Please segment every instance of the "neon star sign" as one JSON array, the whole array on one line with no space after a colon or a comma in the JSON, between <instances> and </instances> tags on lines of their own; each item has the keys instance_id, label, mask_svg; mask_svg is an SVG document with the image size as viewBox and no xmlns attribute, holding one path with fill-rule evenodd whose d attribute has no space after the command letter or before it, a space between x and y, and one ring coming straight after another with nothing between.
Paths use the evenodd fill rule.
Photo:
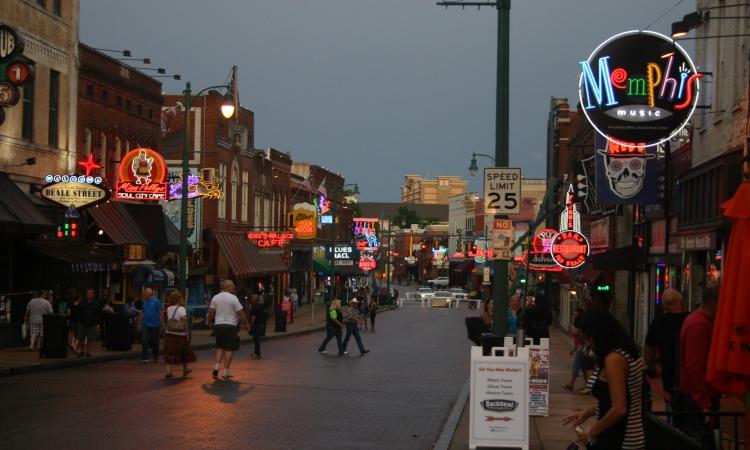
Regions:
<instances>
[{"instance_id":1,"label":"neon star sign","mask_svg":"<svg viewBox=\"0 0 750 450\"><path fill-rule=\"evenodd\" d=\"M687 124L697 105L702 77L684 49L673 40L661 34L649 31L629 31L611 37L594 50L587 60L580 62L579 99L588 120L597 131L611 141L630 142L643 142L647 146L655 146L675 136ZM670 48L665 54L664 47Z\"/></svg>"},{"instance_id":2,"label":"neon star sign","mask_svg":"<svg viewBox=\"0 0 750 450\"><path fill-rule=\"evenodd\" d=\"M96 169L100 169L102 166L96 163L94 159L94 156L91 152L86 159L78 162L77 164L85 169L85 176L90 176L92 171Z\"/></svg>"}]
</instances>

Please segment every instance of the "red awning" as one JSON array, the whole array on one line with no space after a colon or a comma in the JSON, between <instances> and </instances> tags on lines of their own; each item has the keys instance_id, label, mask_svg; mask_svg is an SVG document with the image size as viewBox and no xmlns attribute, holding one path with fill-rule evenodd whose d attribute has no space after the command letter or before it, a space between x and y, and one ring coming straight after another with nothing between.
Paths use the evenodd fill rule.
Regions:
<instances>
[{"instance_id":1,"label":"red awning","mask_svg":"<svg viewBox=\"0 0 750 450\"><path fill-rule=\"evenodd\" d=\"M149 241L144 236L141 232L137 224L126 209L124 204L113 201L90 208L87 211L96 222L113 242L118 245L135 244L148 245Z\"/></svg>"},{"instance_id":2,"label":"red awning","mask_svg":"<svg viewBox=\"0 0 750 450\"><path fill-rule=\"evenodd\" d=\"M248 241L244 233L230 232L216 232L214 235L221 251L226 259L231 271L238 279L285 272L289 270L279 254L260 254L253 244Z\"/></svg>"}]
</instances>

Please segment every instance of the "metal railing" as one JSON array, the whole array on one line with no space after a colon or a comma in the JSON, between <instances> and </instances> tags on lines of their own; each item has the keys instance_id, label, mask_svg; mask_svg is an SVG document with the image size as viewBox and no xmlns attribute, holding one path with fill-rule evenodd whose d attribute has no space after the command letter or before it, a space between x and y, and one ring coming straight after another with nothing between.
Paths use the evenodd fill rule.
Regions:
<instances>
[{"instance_id":1,"label":"metal railing","mask_svg":"<svg viewBox=\"0 0 750 450\"><path fill-rule=\"evenodd\" d=\"M647 441L647 449L652 450L730 450L741 450L745 448L744 441L740 440L740 421L743 417L743 412L710 412L686 411L653 411L645 414L645 421ZM702 418L707 416L714 417L718 425L711 434L700 439L690 436L672 424L677 420L688 417L694 418L697 416ZM722 429L722 417L731 419L731 427L726 426ZM666 421L659 417L667 417Z\"/></svg>"}]
</instances>

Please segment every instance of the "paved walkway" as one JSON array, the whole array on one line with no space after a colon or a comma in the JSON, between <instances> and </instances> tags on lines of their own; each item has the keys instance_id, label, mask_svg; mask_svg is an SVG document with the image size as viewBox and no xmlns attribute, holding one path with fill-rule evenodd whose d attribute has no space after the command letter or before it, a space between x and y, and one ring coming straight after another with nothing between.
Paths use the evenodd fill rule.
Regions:
<instances>
[{"instance_id":1,"label":"paved walkway","mask_svg":"<svg viewBox=\"0 0 750 450\"><path fill-rule=\"evenodd\" d=\"M78 358L70 353L66 359L52 358L40 358L38 354L25 348L0 349L0 376L5 376L42 370L66 367L140 357L141 343L135 343L131 351L109 351L103 348L100 342L96 342L91 348L92 358ZM274 332L274 322L271 316L268 321L266 340L272 340L320 330L325 327L325 305L305 305L296 311L294 322L287 324L287 332ZM215 342L208 329L198 329L193 332L193 345L195 349L211 348ZM252 339L243 331L240 336L243 341L248 341Z\"/></svg>"}]
</instances>

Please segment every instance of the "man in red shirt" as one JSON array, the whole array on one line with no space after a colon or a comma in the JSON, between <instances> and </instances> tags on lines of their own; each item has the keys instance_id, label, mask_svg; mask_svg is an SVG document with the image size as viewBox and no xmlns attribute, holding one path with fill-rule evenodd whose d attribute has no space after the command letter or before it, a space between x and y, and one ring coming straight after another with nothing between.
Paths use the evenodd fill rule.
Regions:
<instances>
[{"instance_id":1,"label":"man in red shirt","mask_svg":"<svg viewBox=\"0 0 750 450\"><path fill-rule=\"evenodd\" d=\"M713 324L719 297L719 284L711 281L703 291L703 302L700 307L688 315L682 326L680 336L680 350L679 389L681 393L680 410L709 412L718 410L718 403L719 393L706 383L706 374L708 357L711 343ZM684 419L681 428L689 434L694 435L700 435L706 426L710 426L713 418L706 416L702 425L698 419L692 421L690 417Z\"/></svg>"}]
</instances>

